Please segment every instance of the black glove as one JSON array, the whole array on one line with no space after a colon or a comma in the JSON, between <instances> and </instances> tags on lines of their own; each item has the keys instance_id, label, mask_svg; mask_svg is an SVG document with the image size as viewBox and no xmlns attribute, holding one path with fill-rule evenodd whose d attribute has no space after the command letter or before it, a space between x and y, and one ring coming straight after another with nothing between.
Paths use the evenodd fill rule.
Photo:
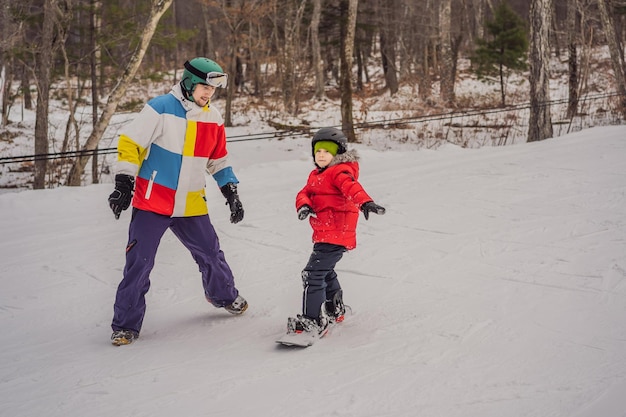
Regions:
<instances>
[{"instance_id":1,"label":"black glove","mask_svg":"<svg viewBox=\"0 0 626 417\"><path fill-rule=\"evenodd\" d=\"M315 214L313 210L310 206L306 205L304 205L299 208L297 212L298 218L300 220L305 220L309 215L313 215Z\"/></svg>"},{"instance_id":2,"label":"black glove","mask_svg":"<svg viewBox=\"0 0 626 417\"><path fill-rule=\"evenodd\" d=\"M115 190L110 195L108 199L109 205L113 212L116 219L119 219L121 212L129 207L133 196L134 182L134 177L124 174L117 174L115 177Z\"/></svg>"},{"instance_id":3,"label":"black glove","mask_svg":"<svg viewBox=\"0 0 626 417\"><path fill-rule=\"evenodd\" d=\"M360 209L363 213L366 220L370 219L369 218L369 212L374 213L379 215L383 215L386 211L385 208L376 204L373 201L369 201L361 205Z\"/></svg>"},{"instance_id":4,"label":"black glove","mask_svg":"<svg viewBox=\"0 0 626 417\"><path fill-rule=\"evenodd\" d=\"M235 224L241 221L244 216L244 212L243 207L238 195L237 190L237 185L234 183L228 183L223 186L219 188L227 201L226 204L229 206L231 213L230 219L231 223Z\"/></svg>"}]
</instances>

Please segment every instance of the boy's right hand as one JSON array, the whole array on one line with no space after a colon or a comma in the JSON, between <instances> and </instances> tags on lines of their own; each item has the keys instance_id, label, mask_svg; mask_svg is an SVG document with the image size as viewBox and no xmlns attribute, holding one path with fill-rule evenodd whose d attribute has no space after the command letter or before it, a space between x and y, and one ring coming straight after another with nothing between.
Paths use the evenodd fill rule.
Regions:
<instances>
[{"instance_id":1,"label":"boy's right hand","mask_svg":"<svg viewBox=\"0 0 626 417\"><path fill-rule=\"evenodd\" d=\"M313 215L315 214L311 207L307 205L304 205L297 210L298 219L301 220L305 220L309 215Z\"/></svg>"},{"instance_id":2,"label":"boy's right hand","mask_svg":"<svg viewBox=\"0 0 626 417\"><path fill-rule=\"evenodd\" d=\"M369 212L374 213L378 215L384 215L386 211L385 208L376 204L372 201L371 201L364 203L360 208L360 209L363 213L366 220L370 219L369 218Z\"/></svg>"}]
</instances>

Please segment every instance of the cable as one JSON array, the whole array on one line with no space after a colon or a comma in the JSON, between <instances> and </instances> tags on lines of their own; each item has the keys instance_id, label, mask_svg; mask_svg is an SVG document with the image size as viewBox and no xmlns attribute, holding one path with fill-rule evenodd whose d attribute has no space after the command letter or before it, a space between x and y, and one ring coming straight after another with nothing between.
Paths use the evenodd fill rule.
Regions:
<instances>
[{"instance_id":1,"label":"cable","mask_svg":"<svg viewBox=\"0 0 626 417\"><path fill-rule=\"evenodd\" d=\"M467 117L478 116L531 109L531 103L522 103L501 108L443 113L424 116L394 118L376 121L355 123L354 129L367 129L380 127L385 128L401 124L411 124ZM21 162L43 160L49 160L87 156L113 154L117 152L117 148L103 148L91 150L80 150L63 152L7 157L0 157L0 165ZM262 140L279 139L287 137L295 137L307 135L318 128L312 127L295 127L291 130L288 129L270 132L229 136L227 143ZM586 96L578 99L579 103L582 102L621 96L619 92ZM570 101L566 98L539 103L540 107L566 104ZM341 125L331 126L341 128Z\"/></svg>"}]
</instances>

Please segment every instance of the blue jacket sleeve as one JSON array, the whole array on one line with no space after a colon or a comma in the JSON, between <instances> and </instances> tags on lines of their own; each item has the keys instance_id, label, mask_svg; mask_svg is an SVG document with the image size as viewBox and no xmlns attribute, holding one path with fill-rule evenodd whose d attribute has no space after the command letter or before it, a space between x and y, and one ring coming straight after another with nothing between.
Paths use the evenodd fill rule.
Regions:
<instances>
[{"instance_id":1,"label":"blue jacket sleeve","mask_svg":"<svg viewBox=\"0 0 626 417\"><path fill-rule=\"evenodd\" d=\"M217 184L220 188L228 183L232 183L237 184L239 182L231 167L227 166L219 171L212 175Z\"/></svg>"}]
</instances>

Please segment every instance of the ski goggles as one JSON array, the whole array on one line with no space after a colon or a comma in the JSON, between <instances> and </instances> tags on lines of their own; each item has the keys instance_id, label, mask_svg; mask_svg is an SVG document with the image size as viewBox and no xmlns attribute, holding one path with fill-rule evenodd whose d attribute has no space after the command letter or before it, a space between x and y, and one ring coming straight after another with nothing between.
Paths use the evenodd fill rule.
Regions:
<instances>
[{"instance_id":1,"label":"ski goggles","mask_svg":"<svg viewBox=\"0 0 626 417\"><path fill-rule=\"evenodd\" d=\"M228 79L228 74L224 73L214 72L210 72L206 74L206 83L210 86L218 88L226 88Z\"/></svg>"},{"instance_id":2,"label":"ski goggles","mask_svg":"<svg viewBox=\"0 0 626 417\"><path fill-rule=\"evenodd\" d=\"M184 62L184 67L195 76L205 80L205 83L210 86L218 88L226 88L228 79L228 74L219 72L210 72L206 73L198 69L191 65L189 61Z\"/></svg>"}]
</instances>

